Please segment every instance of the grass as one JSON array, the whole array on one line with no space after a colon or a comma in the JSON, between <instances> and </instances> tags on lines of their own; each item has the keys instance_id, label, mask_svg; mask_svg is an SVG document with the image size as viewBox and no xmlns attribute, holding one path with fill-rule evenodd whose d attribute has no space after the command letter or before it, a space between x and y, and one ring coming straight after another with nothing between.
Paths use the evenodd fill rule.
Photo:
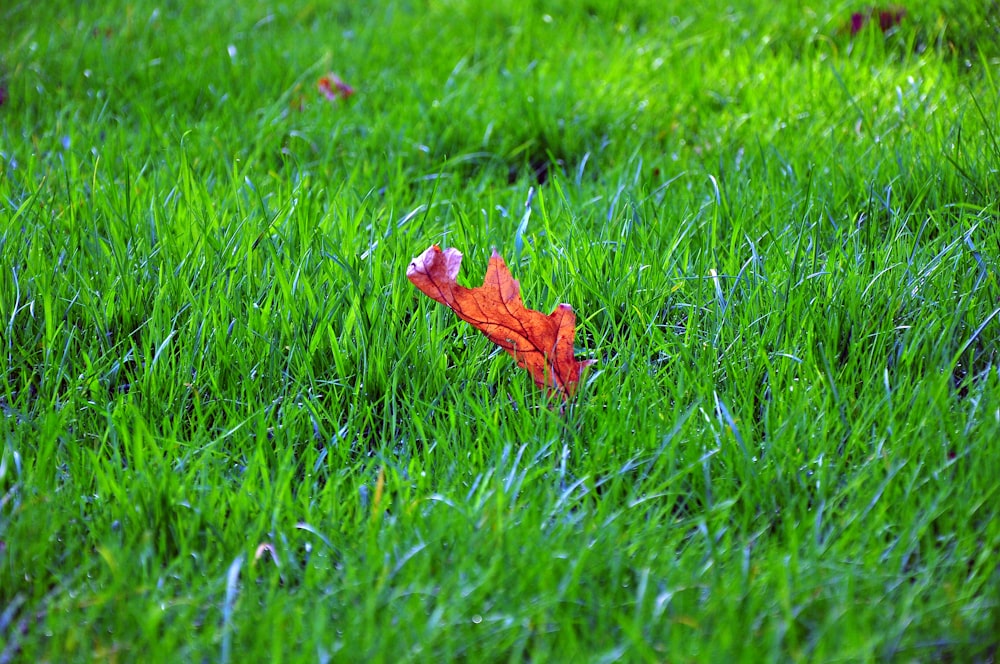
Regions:
<instances>
[{"instance_id":1,"label":"grass","mask_svg":"<svg viewBox=\"0 0 1000 664\"><path fill-rule=\"evenodd\" d=\"M848 2L817 8L767 3L552 2L348 3L220 3L203 9L139 1L102 6L65 2L4 4L0 72L9 95L0 110L0 363L0 661L469 660L484 661L994 661L1000 629L1000 478L1000 373L997 366L1000 331L1000 163L997 10L937 1L915 7L886 35L873 25L851 38ZM579 356L599 360L570 406L556 409L506 355L406 282L406 264L433 242L463 250L465 284L479 282L492 246L508 259L529 306L546 311L565 301L577 310ZM316 79L332 69L358 90L347 102L330 103L316 92Z\"/></svg>"}]
</instances>

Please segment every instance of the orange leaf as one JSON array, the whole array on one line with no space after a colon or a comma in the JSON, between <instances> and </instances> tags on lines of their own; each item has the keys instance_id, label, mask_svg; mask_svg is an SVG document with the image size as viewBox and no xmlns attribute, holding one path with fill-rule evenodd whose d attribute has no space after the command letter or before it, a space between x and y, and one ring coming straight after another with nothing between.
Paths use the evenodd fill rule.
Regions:
<instances>
[{"instance_id":1,"label":"orange leaf","mask_svg":"<svg viewBox=\"0 0 1000 664\"><path fill-rule=\"evenodd\" d=\"M427 296L453 309L460 318L471 324L515 358L518 365L529 372L537 385L559 393L568 399L573 395L584 368L596 360L577 361L574 356L575 315L570 304L561 304L548 316L525 307L520 296L518 280L514 280L503 259L494 251L490 259L483 286L471 289L459 285L456 281L463 255L454 248L443 250L438 245L433 245L411 262L407 270L407 278Z\"/></svg>"},{"instance_id":2,"label":"orange leaf","mask_svg":"<svg viewBox=\"0 0 1000 664\"><path fill-rule=\"evenodd\" d=\"M320 78L317 85L319 92L331 102L336 102L338 99L345 100L352 96L355 92L353 88L342 80L337 74L330 72L327 75Z\"/></svg>"}]
</instances>

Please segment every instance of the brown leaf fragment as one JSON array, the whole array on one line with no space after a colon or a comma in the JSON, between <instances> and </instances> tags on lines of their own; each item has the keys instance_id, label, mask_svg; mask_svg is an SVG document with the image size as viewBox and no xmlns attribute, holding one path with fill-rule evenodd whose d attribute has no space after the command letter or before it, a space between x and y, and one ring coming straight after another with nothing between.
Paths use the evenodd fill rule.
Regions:
<instances>
[{"instance_id":1,"label":"brown leaf fragment","mask_svg":"<svg viewBox=\"0 0 1000 664\"><path fill-rule=\"evenodd\" d=\"M529 372L537 385L559 393L565 398L571 398L579 382L584 368L592 364L594 360L577 361L574 356L575 315L570 304L559 304L550 316L525 307L520 296L518 280L514 280L502 257L495 250L490 258L483 285L476 288L465 288L456 282L463 255L454 248L443 249L433 245L411 262L407 270L407 278L427 296L453 309L459 317L474 326L513 357L518 365Z\"/></svg>"}]
</instances>

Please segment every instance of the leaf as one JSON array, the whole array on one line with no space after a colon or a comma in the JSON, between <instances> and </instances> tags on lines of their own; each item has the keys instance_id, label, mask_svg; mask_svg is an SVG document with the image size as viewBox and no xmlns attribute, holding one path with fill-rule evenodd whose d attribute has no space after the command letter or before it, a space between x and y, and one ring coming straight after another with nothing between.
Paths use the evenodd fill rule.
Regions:
<instances>
[{"instance_id":1,"label":"leaf","mask_svg":"<svg viewBox=\"0 0 1000 664\"><path fill-rule=\"evenodd\" d=\"M537 385L561 394L565 398L572 398L584 368L596 360L577 361L574 356L575 316L571 305L561 304L548 316L525 307L520 296L518 280L514 280L504 261L496 251L492 253L482 287L469 289L456 282L463 255L453 247L443 250L438 245L433 245L411 262L407 270L407 278L427 296L453 309L460 318L471 324L515 358L518 365L529 372Z\"/></svg>"},{"instance_id":2,"label":"leaf","mask_svg":"<svg viewBox=\"0 0 1000 664\"><path fill-rule=\"evenodd\" d=\"M354 94L355 90L341 79L337 74L331 72L320 78L317 85L319 92L331 102L336 102L339 100L346 100Z\"/></svg>"},{"instance_id":3,"label":"leaf","mask_svg":"<svg viewBox=\"0 0 1000 664\"><path fill-rule=\"evenodd\" d=\"M849 26L851 36L854 37L870 23L874 23L876 18L881 32L885 33L901 23L907 12L905 8L898 5L889 5L884 7L869 6L860 12L856 12L851 15Z\"/></svg>"}]
</instances>

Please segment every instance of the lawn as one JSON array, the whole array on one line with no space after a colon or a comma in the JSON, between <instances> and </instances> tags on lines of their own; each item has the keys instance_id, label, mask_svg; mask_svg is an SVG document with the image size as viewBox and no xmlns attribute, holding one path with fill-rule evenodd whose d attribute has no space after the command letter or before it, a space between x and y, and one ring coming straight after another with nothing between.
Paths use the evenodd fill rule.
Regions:
<instances>
[{"instance_id":1,"label":"lawn","mask_svg":"<svg viewBox=\"0 0 1000 664\"><path fill-rule=\"evenodd\" d=\"M0 9L0 445L0 662L153 661L994 662L1000 623L1000 11L996 3L933 2L865 10L863 3L416 0L412 2L10 2ZM576 358L593 361L570 400L546 393L501 349L406 280L409 263L434 243L464 253L460 284L479 285L494 247L519 281L526 305L546 313L566 302L577 312Z\"/></svg>"}]
</instances>

